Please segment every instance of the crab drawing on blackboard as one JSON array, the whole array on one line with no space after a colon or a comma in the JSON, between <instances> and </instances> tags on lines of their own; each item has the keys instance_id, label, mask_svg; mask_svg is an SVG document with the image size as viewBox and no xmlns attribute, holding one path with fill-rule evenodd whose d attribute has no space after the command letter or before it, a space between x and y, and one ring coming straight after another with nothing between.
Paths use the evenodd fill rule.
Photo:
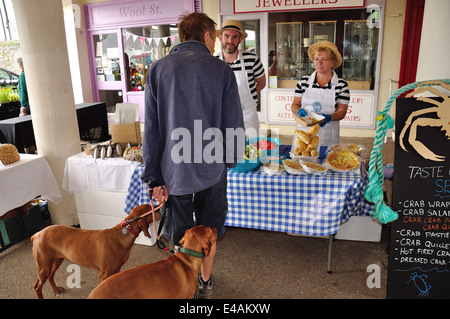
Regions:
<instances>
[{"instance_id":1,"label":"crab drawing on blackboard","mask_svg":"<svg viewBox=\"0 0 450 319\"><path fill-rule=\"evenodd\" d=\"M435 127L441 127L441 131L445 131L445 136L450 140L450 98L435 88L429 87L420 87L413 92L407 95L408 98L419 93L430 92L440 97L444 100L441 102L425 97L418 97L417 100L429 103L435 105L435 106L412 112L408 118L402 131L399 137L399 142L402 149L407 151L404 145L403 140L407 130L410 126L408 141L413 148L424 158L434 161L445 161L445 156L437 155L434 153L425 145L420 141L416 139L417 135L417 128L426 126ZM440 81L429 81L421 83L419 86L428 85L432 84L439 85L448 90L450 90L450 86ZM419 117L429 113L437 113L437 118ZM418 117L414 121L414 117Z\"/></svg>"},{"instance_id":2,"label":"crab drawing on blackboard","mask_svg":"<svg viewBox=\"0 0 450 319\"><path fill-rule=\"evenodd\" d=\"M412 281L413 282L415 286L420 292L418 296L420 297L424 297L429 295L429 290L430 290L432 286L429 286L426 281L428 277L427 275L423 274L419 276L417 272L413 272L409 278L410 279L406 282L408 283Z\"/></svg>"}]
</instances>

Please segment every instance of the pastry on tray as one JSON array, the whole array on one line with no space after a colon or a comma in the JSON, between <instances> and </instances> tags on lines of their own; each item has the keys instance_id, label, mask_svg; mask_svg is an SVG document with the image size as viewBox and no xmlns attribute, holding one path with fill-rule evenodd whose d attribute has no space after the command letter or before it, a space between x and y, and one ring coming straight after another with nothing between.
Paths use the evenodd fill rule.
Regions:
<instances>
[{"instance_id":1,"label":"pastry on tray","mask_svg":"<svg viewBox=\"0 0 450 319\"><path fill-rule=\"evenodd\" d=\"M327 155L326 159L326 163L333 169L340 171L350 171L358 168L360 164L360 160L356 154L351 151L347 150L334 150Z\"/></svg>"},{"instance_id":2,"label":"pastry on tray","mask_svg":"<svg viewBox=\"0 0 450 319\"><path fill-rule=\"evenodd\" d=\"M326 174L328 170L328 168L320 164L312 162L304 161L302 161L300 162L303 168L307 173L314 174Z\"/></svg>"},{"instance_id":3,"label":"pastry on tray","mask_svg":"<svg viewBox=\"0 0 450 319\"><path fill-rule=\"evenodd\" d=\"M263 168L265 173L269 175L276 175L281 174L281 172L285 170L284 166L279 164L272 163L268 163L263 166Z\"/></svg>"},{"instance_id":4,"label":"pastry on tray","mask_svg":"<svg viewBox=\"0 0 450 319\"><path fill-rule=\"evenodd\" d=\"M305 174L305 172L303 169L303 168L299 162L291 159L287 159L283 161L283 164L286 170L289 174L299 175L300 174Z\"/></svg>"}]
</instances>

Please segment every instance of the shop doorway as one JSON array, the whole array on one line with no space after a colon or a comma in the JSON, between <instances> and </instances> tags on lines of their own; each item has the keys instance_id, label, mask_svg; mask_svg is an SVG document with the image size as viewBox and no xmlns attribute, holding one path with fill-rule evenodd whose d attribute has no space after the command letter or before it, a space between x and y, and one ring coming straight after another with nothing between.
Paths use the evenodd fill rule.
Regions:
<instances>
[{"instance_id":1,"label":"shop doorway","mask_svg":"<svg viewBox=\"0 0 450 319\"><path fill-rule=\"evenodd\" d=\"M92 65L92 81L94 85L93 92L95 100L102 101L106 103L108 113L114 113L116 104L126 102L139 104L141 122L144 118L145 108L145 79L151 63L167 55L172 47L179 43L176 23L166 25L151 25L135 27L125 27L117 30L96 32L92 34L91 52L93 57Z\"/></svg>"},{"instance_id":2,"label":"shop doorway","mask_svg":"<svg viewBox=\"0 0 450 319\"><path fill-rule=\"evenodd\" d=\"M102 101L106 103L108 112L114 112L116 103L122 103L123 99L124 81L123 64L121 52L121 47L119 33L115 30L113 31L104 31L93 34L90 48L94 59L91 64L92 68L92 81L94 84L94 99L97 101Z\"/></svg>"},{"instance_id":3,"label":"shop doorway","mask_svg":"<svg viewBox=\"0 0 450 319\"><path fill-rule=\"evenodd\" d=\"M240 21L244 30L248 35L246 39L241 42L239 49L241 50L250 52L256 54L260 59L266 71L267 71L269 67L268 65L269 55L265 41L267 34L266 30L260 28L266 23L267 14L241 14L238 16L234 15L230 16L223 15L222 21L230 19ZM257 108L259 120L263 123L266 119L266 112L263 108L263 105L265 105L266 95L260 92L258 95L258 103Z\"/></svg>"}]
</instances>

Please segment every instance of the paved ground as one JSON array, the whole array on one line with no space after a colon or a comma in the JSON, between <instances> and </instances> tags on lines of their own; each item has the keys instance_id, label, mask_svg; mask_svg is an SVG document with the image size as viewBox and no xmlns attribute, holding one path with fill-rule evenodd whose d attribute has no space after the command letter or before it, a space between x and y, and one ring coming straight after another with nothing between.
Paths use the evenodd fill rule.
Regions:
<instances>
[{"instance_id":1,"label":"paved ground","mask_svg":"<svg viewBox=\"0 0 450 319\"><path fill-rule=\"evenodd\" d=\"M333 247L333 274L327 274L328 239L290 236L284 233L228 227L225 237L219 242L213 273L215 277L215 298L222 299L384 299L386 294L389 226L383 226L382 238L380 242L364 242L335 240ZM37 276L29 239L26 239L0 254L0 299L36 299L33 286ZM68 261L64 261L55 277L57 283L67 288L60 296L54 294L47 283L44 287L44 297L48 299L84 299L98 283L98 272L81 266L81 288L68 288L71 281L72 270ZM134 245L129 259L122 270L146 263L153 263L168 255L155 246L151 247L139 245ZM367 279L372 273L367 272L369 265L380 266L380 288L368 288ZM370 146L371 141L365 138L362 142ZM392 151L392 145L388 145L387 152ZM392 163L392 157L386 160Z\"/></svg>"},{"instance_id":2,"label":"paved ground","mask_svg":"<svg viewBox=\"0 0 450 319\"><path fill-rule=\"evenodd\" d=\"M333 246L333 274L327 274L327 262L328 240L319 238L296 237L284 233L228 227L224 238L219 243L213 273L215 277L215 298L224 299L384 299L386 294L388 227L384 227L381 243L335 240ZM31 250L31 242L26 239L0 254L0 299L6 298L19 299L36 297L33 287L37 274ZM81 266L81 288L66 288L72 283L71 276L73 272L69 266L70 262L64 261L56 275L56 282L67 289L61 294L55 296L47 282L42 290L46 299L84 299L98 283L98 272ZM168 255L155 246L134 245L129 261L123 266L122 270L146 263L152 263ZM369 275L367 267L373 264L380 266L381 284L380 288L368 288L366 282Z\"/></svg>"}]
</instances>

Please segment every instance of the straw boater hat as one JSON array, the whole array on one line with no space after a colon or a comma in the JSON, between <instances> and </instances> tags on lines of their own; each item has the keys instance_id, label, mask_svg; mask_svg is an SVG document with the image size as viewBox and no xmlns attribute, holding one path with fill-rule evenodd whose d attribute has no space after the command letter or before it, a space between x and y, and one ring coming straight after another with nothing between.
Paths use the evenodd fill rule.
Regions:
<instances>
[{"instance_id":1,"label":"straw boater hat","mask_svg":"<svg viewBox=\"0 0 450 319\"><path fill-rule=\"evenodd\" d=\"M246 32L242 30L242 26L240 22L235 20L226 20L222 22L222 27L221 29L216 31L217 38L218 37L221 35L222 31L226 30L226 29L238 31L241 35L241 36L244 40L247 36L247 34Z\"/></svg>"},{"instance_id":2,"label":"straw boater hat","mask_svg":"<svg viewBox=\"0 0 450 319\"><path fill-rule=\"evenodd\" d=\"M336 57L336 65L332 65L334 69L338 68L342 63L342 57L337 48L336 45L331 42L327 41L323 41L313 44L308 50L308 54L311 61L315 60L314 59L314 54L319 50L322 48L327 48L331 50L334 54Z\"/></svg>"}]
</instances>

